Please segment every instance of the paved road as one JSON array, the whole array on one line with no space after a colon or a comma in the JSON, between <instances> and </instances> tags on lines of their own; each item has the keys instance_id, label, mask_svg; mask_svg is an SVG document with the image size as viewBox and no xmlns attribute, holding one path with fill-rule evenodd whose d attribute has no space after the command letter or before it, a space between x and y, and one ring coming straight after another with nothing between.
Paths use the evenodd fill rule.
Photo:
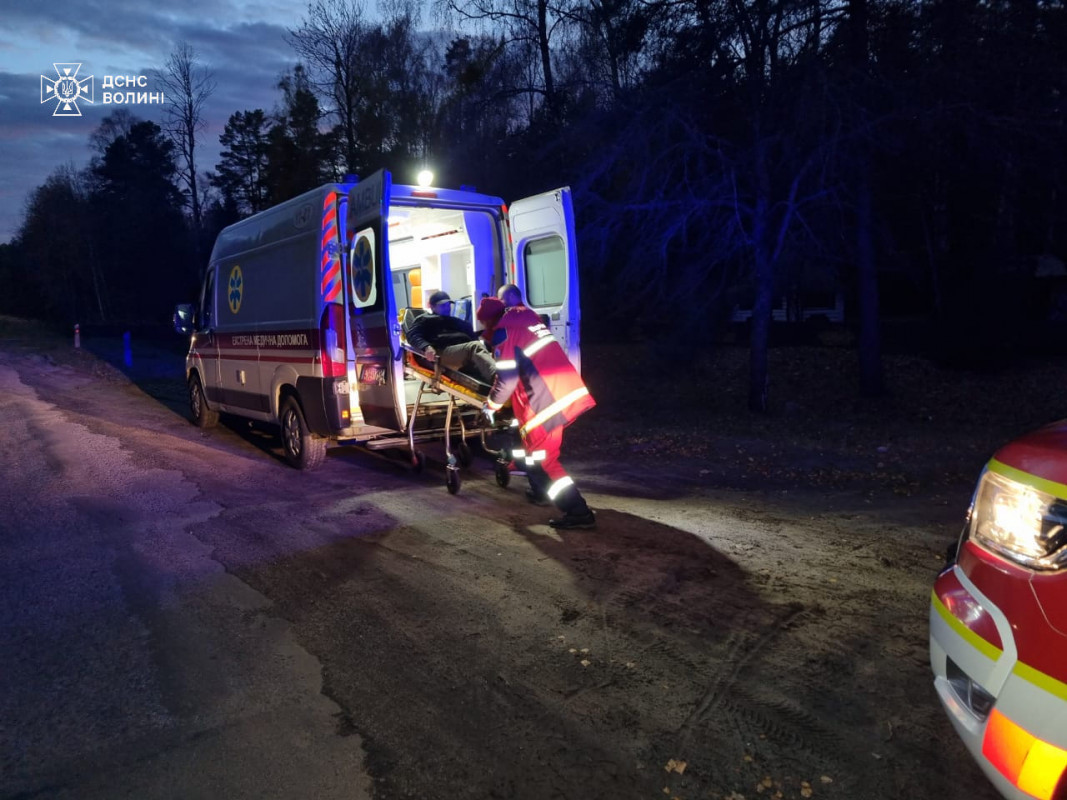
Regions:
<instances>
[{"instance_id":1,"label":"paved road","mask_svg":"<svg viewBox=\"0 0 1067 800\"><path fill-rule=\"evenodd\" d=\"M544 523L549 513L496 486L488 465L476 466L457 497L444 491L440 461L418 477L398 461L351 450L332 450L322 470L305 475L283 465L272 432L237 423L202 432L186 422L173 363L138 372L134 381L86 355L34 354L21 342L0 346L0 434L7 446L0 481L0 798L690 798L785 797L991 799L994 795L953 738L930 687L924 639L929 586L945 541L946 521L891 501L872 507L863 497L725 492L699 484L699 473L668 463L654 476L574 461L599 520L596 532L552 532Z\"/></svg>"}]
</instances>

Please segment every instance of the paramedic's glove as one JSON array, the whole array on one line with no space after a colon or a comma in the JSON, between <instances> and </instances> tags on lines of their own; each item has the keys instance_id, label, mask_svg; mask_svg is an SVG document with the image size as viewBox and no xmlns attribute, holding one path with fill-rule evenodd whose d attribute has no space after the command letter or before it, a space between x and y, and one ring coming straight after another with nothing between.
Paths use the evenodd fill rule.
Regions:
<instances>
[{"instance_id":1,"label":"paramedic's glove","mask_svg":"<svg viewBox=\"0 0 1067 800\"><path fill-rule=\"evenodd\" d=\"M482 412L485 417L490 425L491 426L495 424L495 412L486 402L482 408Z\"/></svg>"},{"instance_id":2,"label":"paramedic's glove","mask_svg":"<svg viewBox=\"0 0 1067 800\"><path fill-rule=\"evenodd\" d=\"M427 346L423 353L424 357L431 362L434 362L436 359L436 353L435 349L431 346Z\"/></svg>"}]
</instances>

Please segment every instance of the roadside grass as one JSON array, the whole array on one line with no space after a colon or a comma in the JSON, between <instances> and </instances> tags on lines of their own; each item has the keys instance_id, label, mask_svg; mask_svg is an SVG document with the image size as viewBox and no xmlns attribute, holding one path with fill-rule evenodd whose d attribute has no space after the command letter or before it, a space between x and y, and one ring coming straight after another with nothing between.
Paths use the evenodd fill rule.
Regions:
<instances>
[{"instance_id":1,"label":"roadside grass","mask_svg":"<svg viewBox=\"0 0 1067 800\"><path fill-rule=\"evenodd\" d=\"M848 348L809 346L776 347L770 350L770 413L758 415L747 410L748 348L720 347L677 366L659 362L645 344L583 347L583 372L599 407L568 431L568 450L589 457L659 460L670 458L692 459L705 474L783 484L802 482L833 486L872 483L907 495L931 487L971 485L983 465L999 446L1022 433L1067 416L1061 390L1067 381L1067 358L1030 358L993 373L948 369L920 356L886 355L883 362L887 394L880 398L862 398L858 391L857 351Z\"/></svg>"}]
</instances>

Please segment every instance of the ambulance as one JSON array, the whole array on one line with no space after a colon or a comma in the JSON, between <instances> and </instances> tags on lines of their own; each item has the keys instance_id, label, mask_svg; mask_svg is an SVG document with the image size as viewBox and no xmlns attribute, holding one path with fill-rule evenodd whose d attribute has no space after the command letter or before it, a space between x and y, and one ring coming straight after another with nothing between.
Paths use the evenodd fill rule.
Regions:
<instances>
[{"instance_id":1,"label":"ambulance","mask_svg":"<svg viewBox=\"0 0 1067 800\"><path fill-rule=\"evenodd\" d=\"M299 470L320 466L330 443L359 444L375 450L443 437L446 398L413 403L419 383L405 371L400 328L407 309L421 309L434 290L445 290L456 302L454 313L473 324L479 300L508 282L518 284L531 308L541 314L574 363L580 367L580 318L573 208L570 188L562 188L511 203L472 190L396 184L384 169L361 181L325 185L223 229L214 245L197 303L177 306L174 329L191 337L185 370L192 422L209 428L224 414L278 425L286 459Z\"/></svg>"},{"instance_id":2,"label":"ambulance","mask_svg":"<svg viewBox=\"0 0 1067 800\"><path fill-rule=\"evenodd\" d=\"M1026 435L1000 449L982 470L959 544L932 588L930 618L930 653L935 689L954 727L983 771L1005 798L1051 800L1067 799L1067 511L1067 420Z\"/></svg>"}]
</instances>

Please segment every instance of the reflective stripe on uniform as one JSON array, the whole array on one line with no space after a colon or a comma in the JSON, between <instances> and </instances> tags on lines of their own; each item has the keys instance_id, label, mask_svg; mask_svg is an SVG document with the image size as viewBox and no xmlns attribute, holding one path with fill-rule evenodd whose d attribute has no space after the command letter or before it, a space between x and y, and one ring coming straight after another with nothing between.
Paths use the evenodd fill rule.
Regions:
<instances>
[{"instance_id":1,"label":"reflective stripe on uniform","mask_svg":"<svg viewBox=\"0 0 1067 800\"><path fill-rule=\"evenodd\" d=\"M524 457L526 465L531 466L547 459L547 451L543 450L538 450L527 454L523 451L516 451L516 457ZM523 456L517 456L519 452L523 453Z\"/></svg>"},{"instance_id":2,"label":"reflective stripe on uniform","mask_svg":"<svg viewBox=\"0 0 1067 800\"><path fill-rule=\"evenodd\" d=\"M556 340L551 336L546 336L539 339L527 348L524 349L524 352L527 357L532 357L537 352L549 344L553 343Z\"/></svg>"},{"instance_id":3,"label":"reflective stripe on uniform","mask_svg":"<svg viewBox=\"0 0 1067 800\"><path fill-rule=\"evenodd\" d=\"M539 426L568 407L580 398L589 394L588 388L583 386L569 393L538 413L523 425L520 432L524 435L533 429Z\"/></svg>"},{"instance_id":4,"label":"reflective stripe on uniform","mask_svg":"<svg viewBox=\"0 0 1067 800\"><path fill-rule=\"evenodd\" d=\"M551 500L555 500L558 494L568 487L574 484L570 476L564 476L553 483L548 489L546 493L547 497Z\"/></svg>"},{"instance_id":5,"label":"reflective stripe on uniform","mask_svg":"<svg viewBox=\"0 0 1067 800\"><path fill-rule=\"evenodd\" d=\"M517 368L517 362L511 358L506 360L502 360L496 361L496 367L498 371L512 370Z\"/></svg>"}]
</instances>

